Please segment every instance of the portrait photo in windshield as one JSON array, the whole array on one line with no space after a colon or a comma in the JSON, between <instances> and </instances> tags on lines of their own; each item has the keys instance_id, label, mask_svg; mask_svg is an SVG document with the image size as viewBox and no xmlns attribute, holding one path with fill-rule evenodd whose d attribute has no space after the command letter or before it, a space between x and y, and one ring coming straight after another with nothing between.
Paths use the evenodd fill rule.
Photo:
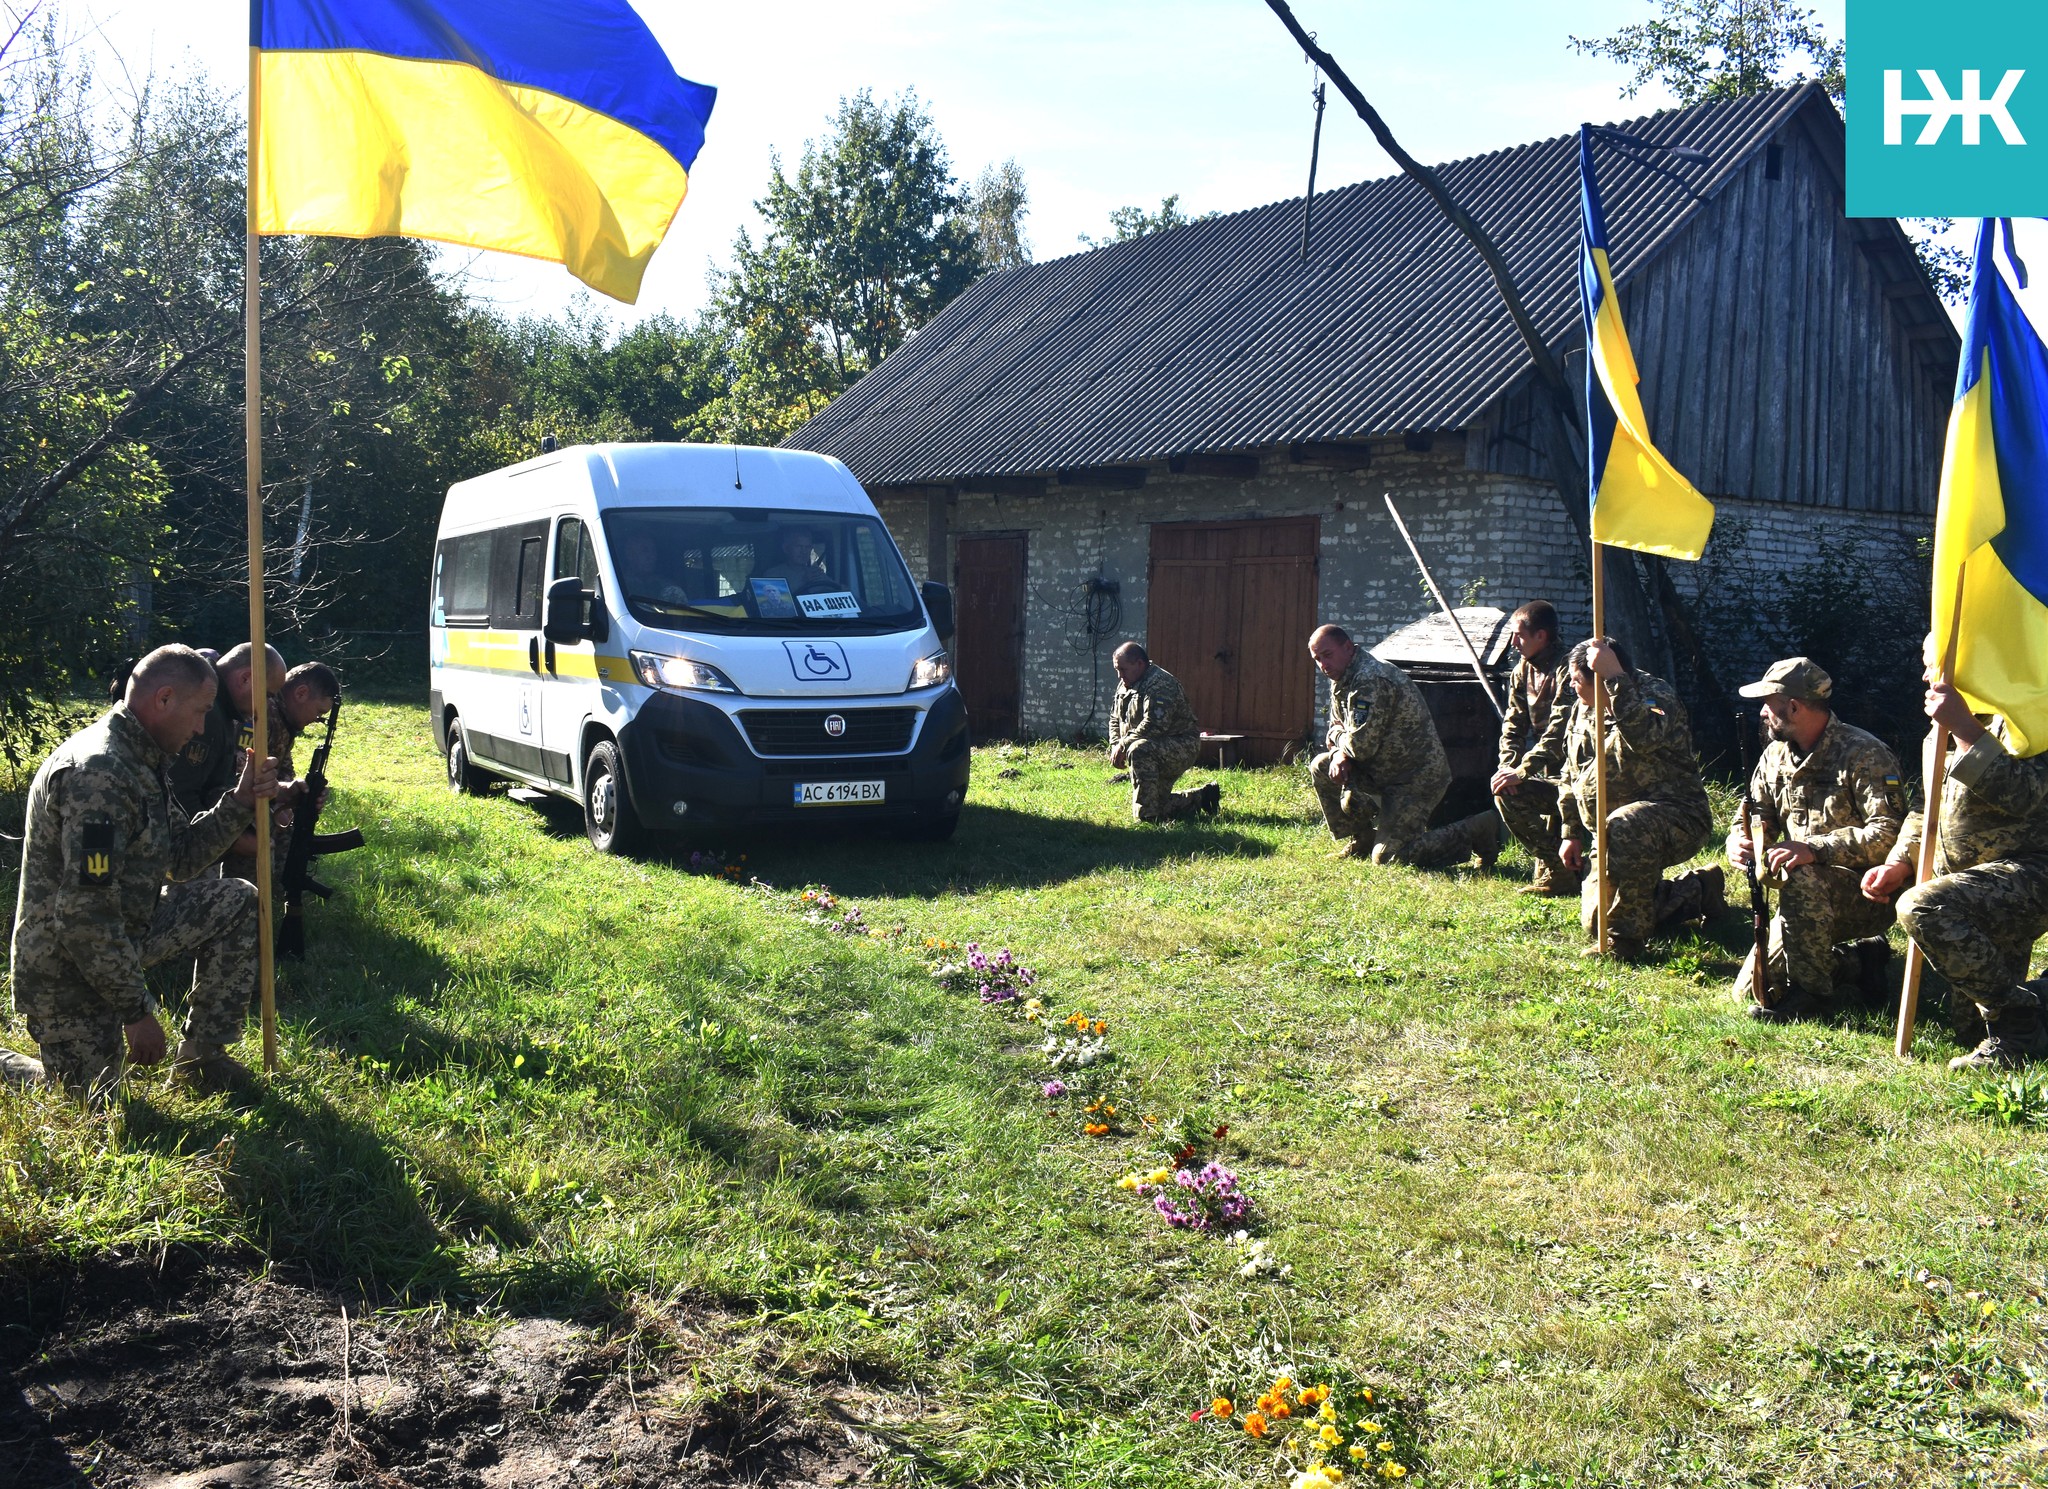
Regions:
<instances>
[{"instance_id":1,"label":"portrait photo in windshield","mask_svg":"<svg viewBox=\"0 0 2048 1489\"><path fill-rule=\"evenodd\" d=\"M603 514L606 535L626 607L641 623L670 629L777 632L818 629L843 632L883 632L922 623L922 612L915 589L890 538L877 519L861 515L735 507L619 508Z\"/></svg>"}]
</instances>

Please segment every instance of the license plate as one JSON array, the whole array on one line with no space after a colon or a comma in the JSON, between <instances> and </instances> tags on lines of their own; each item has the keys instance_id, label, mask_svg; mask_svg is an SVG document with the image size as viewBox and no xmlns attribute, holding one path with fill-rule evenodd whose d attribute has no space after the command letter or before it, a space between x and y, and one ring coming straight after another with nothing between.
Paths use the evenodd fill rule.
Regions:
<instances>
[{"instance_id":1,"label":"license plate","mask_svg":"<svg viewBox=\"0 0 2048 1489\"><path fill-rule=\"evenodd\" d=\"M794 785L794 806L807 806L880 803L885 800L885 781L844 781L824 783L798 783Z\"/></svg>"}]
</instances>

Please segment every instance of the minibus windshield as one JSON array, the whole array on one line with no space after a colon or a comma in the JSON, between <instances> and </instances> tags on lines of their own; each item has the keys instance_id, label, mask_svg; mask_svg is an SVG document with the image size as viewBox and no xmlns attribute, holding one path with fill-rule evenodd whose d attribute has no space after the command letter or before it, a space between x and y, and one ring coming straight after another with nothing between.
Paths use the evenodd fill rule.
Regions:
<instances>
[{"instance_id":1,"label":"minibus windshield","mask_svg":"<svg viewBox=\"0 0 2048 1489\"><path fill-rule=\"evenodd\" d=\"M924 618L918 595L887 532L876 518L854 514L742 507L612 508L602 518L624 605L640 623L665 629L743 634L819 633L876 634L922 626Z\"/></svg>"}]
</instances>

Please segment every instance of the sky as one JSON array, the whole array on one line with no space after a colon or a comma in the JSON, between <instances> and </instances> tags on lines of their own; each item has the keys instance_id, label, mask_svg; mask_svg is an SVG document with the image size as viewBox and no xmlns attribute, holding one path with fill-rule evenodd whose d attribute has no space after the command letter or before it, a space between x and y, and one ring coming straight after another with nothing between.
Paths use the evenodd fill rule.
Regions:
<instances>
[{"instance_id":1,"label":"sky","mask_svg":"<svg viewBox=\"0 0 2048 1489\"><path fill-rule=\"evenodd\" d=\"M556 266L446 249L442 261L470 293L510 314L554 315L579 302L623 325L650 313L694 314L708 300L707 274L727 261L736 232L759 224L753 208L777 155L792 168L808 139L821 137L840 99L864 87L885 98L915 88L948 146L956 174L970 180L988 163L1015 158L1029 189L1028 241L1039 260L1076 252L1078 235L1103 233L1110 210L1179 194L1184 211L1238 210L1300 195L1305 187L1311 129L1310 68L1262 0L763 0L741 6L637 0L637 6L682 76L718 87L719 97L683 209L651 265L637 307L590 295ZM1623 101L1624 68L1570 52L1569 35L1596 37L1655 13L1647 0L1295 0L1295 12L1379 109L1403 145L1425 162L1453 159L1669 106L1658 92ZM238 98L246 88L248 0L53 0L61 17L132 77L201 72ZM1389 173L1395 168L1332 87L1317 183L1326 188ZM1843 0L1810 0L1830 35L1841 35Z\"/></svg>"}]
</instances>

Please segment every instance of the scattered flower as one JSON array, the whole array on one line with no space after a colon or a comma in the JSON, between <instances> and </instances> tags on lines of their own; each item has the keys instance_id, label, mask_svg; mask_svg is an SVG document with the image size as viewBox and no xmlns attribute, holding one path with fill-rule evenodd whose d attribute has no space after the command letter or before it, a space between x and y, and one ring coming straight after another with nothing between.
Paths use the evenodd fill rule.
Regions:
<instances>
[{"instance_id":1,"label":"scattered flower","mask_svg":"<svg viewBox=\"0 0 2048 1489\"><path fill-rule=\"evenodd\" d=\"M1056 1079L1045 1082L1042 1087L1042 1095L1048 1099L1057 1099L1067 1094L1068 1088L1064 1082Z\"/></svg>"},{"instance_id":2,"label":"scattered flower","mask_svg":"<svg viewBox=\"0 0 2048 1489\"><path fill-rule=\"evenodd\" d=\"M1243 1421L1243 1429L1246 1434L1254 1438L1262 1438L1267 1434L1268 1426L1266 1418L1257 1411L1247 1414Z\"/></svg>"},{"instance_id":3,"label":"scattered flower","mask_svg":"<svg viewBox=\"0 0 2048 1489\"><path fill-rule=\"evenodd\" d=\"M1154 1209L1174 1228L1206 1231L1220 1226L1233 1225L1249 1213L1250 1201L1242 1192L1236 1174L1212 1161L1195 1174L1184 1168L1175 1172L1174 1181L1179 1191L1177 1196L1162 1192L1155 1196Z\"/></svg>"}]
</instances>

